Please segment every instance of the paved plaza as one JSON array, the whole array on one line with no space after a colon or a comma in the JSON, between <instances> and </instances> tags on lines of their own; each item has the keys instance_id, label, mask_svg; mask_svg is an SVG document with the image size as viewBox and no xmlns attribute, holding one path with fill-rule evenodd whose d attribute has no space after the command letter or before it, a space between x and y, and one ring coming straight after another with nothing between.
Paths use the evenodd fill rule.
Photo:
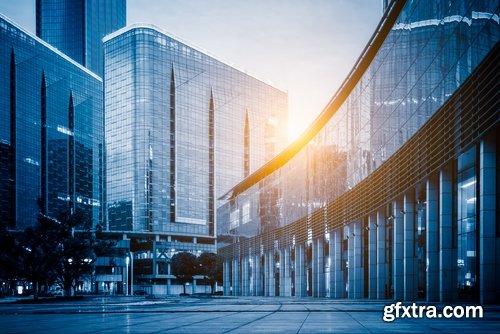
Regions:
<instances>
[{"instance_id":1,"label":"paved plaza","mask_svg":"<svg viewBox=\"0 0 500 334\"><path fill-rule=\"evenodd\" d=\"M396 333L498 333L500 326L500 307L486 307L483 319L398 319L390 323L385 323L382 319L385 303L370 301L353 301L344 300L246 297L233 298L223 297L205 298L201 297L149 299L142 297L88 297L80 301L67 301L32 304L20 304L8 299L0 300L0 333L205 333Z\"/></svg>"}]
</instances>

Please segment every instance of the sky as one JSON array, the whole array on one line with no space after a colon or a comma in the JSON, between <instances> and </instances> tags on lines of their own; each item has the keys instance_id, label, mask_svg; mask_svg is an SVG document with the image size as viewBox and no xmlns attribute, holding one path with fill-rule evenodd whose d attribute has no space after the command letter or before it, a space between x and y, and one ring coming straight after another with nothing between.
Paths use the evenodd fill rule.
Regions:
<instances>
[{"instance_id":1,"label":"sky","mask_svg":"<svg viewBox=\"0 0 500 334\"><path fill-rule=\"evenodd\" d=\"M289 118L288 131L290 140L298 136L325 107L352 67L372 34L382 14L382 0L127 0L127 24L148 23L153 24L195 46L208 51L211 55L245 70L250 74L288 92L289 100ZM0 12L31 32L35 33L35 0L0 0Z\"/></svg>"}]
</instances>

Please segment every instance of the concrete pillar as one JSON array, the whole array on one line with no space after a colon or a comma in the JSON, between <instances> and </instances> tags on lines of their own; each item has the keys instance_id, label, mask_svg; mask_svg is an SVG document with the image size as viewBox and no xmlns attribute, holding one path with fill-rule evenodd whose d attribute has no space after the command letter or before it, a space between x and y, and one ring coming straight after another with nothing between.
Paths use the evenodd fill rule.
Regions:
<instances>
[{"instance_id":1,"label":"concrete pillar","mask_svg":"<svg viewBox=\"0 0 500 334\"><path fill-rule=\"evenodd\" d=\"M456 288L456 274L455 270L457 262L453 255L452 243L453 235L452 229L453 211L453 194L452 173L451 166L447 166L439 172L439 178L439 238L439 302L453 301Z\"/></svg>"},{"instance_id":2,"label":"concrete pillar","mask_svg":"<svg viewBox=\"0 0 500 334\"><path fill-rule=\"evenodd\" d=\"M354 293L355 289L355 284L354 280L355 278L354 247L354 224L352 223L347 226L348 244L348 252L347 256L348 262L348 298L351 299L356 298Z\"/></svg>"},{"instance_id":3,"label":"concrete pillar","mask_svg":"<svg viewBox=\"0 0 500 334\"><path fill-rule=\"evenodd\" d=\"M229 295L231 294L230 290L231 282L231 275L230 268L231 268L229 260L224 260L223 265L223 289L224 295L228 296Z\"/></svg>"},{"instance_id":4,"label":"concrete pillar","mask_svg":"<svg viewBox=\"0 0 500 334\"><path fill-rule=\"evenodd\" d=\"M403 198L398 198L393 201L393 217L394 215L393 224L393 266L392 270L393 278L393 282L394 300L401 301L404 297L404 217Z\"/></svg>"},{"instance_id":5,"label":"concrete pillar","mask_svg":"<svg viewBox=\"0 0 500 334\"><path fill-rule=\"evenodd\" d=\"M239 296L241 295L240 286L240 262L238 258L234 258L232 264L233 262L232 271L232 292L233 296Z\"/></svg>"},{"instance_id":6,"label":"concrete pillar","mask_svg":"<svg viewBox=\"0 0 500 334\"><path fill-rule=\"evenodd\" d=\"M249 284L249 296L255 296L255 256L253 255L249 255L248 258L250 263L249 266L248 270L250 277L248 284ZM250 250L250 254L252 254L251 248Z\"/></svg>"},{"instance_id":7,"label":"concrete pillar","mask_svg":"<svg viewBox=\"0 0 500 334\"><path fill-rule=\"evenodd\" d=\"M335 276L334 272L335 266L335 239L334 232L329 232L329 257L330 261L329 272L329 292L328 297L333 298L335 298Z\"/></svg>"},{"instance_id":8,"label":"concrete pillar","mask_svg":"<svg viewBox=\"0 0 500 334\"><path fill-rule=\"evenodd\" d=\"M499 252L500 243L496 235L496 229L497 219L496 212L497 208L496 179L496 154L497 150L496 143L496 135L494 134L487 137L480 142L479 160L479 262L479 278L480 300L480 304L492 304L500 302L500 290L497 283L500 279L496 274L500 274L500 263Z\"/></svg>"},{"instance_id":9,"label":"concrete pillar","mask_svg":"<svg viewBox=\"0 0 500 334\"><path fill-rule=\"evenodd\" d=\"M196 279L193 278L192 285L192 290L191 288L192 292L190 293L195 294L196 292L197 287L196 283Z\"/></svg>"},{"instance_id":10,"label":"concrete pillar","mask_svg":"<svg viewBox=\"0 0 500 334\"><path fill-rule=\"evenodd\" d=\"M291 290L290 267L290 253L288 248L284 248L280 250L280 278L279 276L280 284L280 296L291 296Z\"/></svg>"},{"instance_id":11,"label":"concrete pillar","mask_svg":"<svg viewBox=\"0 0 500 334\"><path fill-rule=\"evenodd\" d=\"M171 295L171 280L169 277L167 280L167 295ZM171 275L171 264L169 263L167 263L167 275ZM223 281L226 282L226 280L224 276L225 275L224 266L223 267ZM225 291L224 292L225 294Z\"/></svg>"},{"instance_id":12,"label":"concrete pillar","mask_svg":"<svg viewBox=\"0 0 500 334\"><path fill-rule=\"evenodd\" d=\"M254 283L254 295L257 296L263 296L262 279L262 269L261 258L260 253L256 255L255 254L253 263L254 267L254 272L255 274L253 279Z\"/></svg>"},{"instance_id":13,"label":"concrete pillar","mask_svg":"<svg viewBox=\"0 0 500 334\"><path fill-rule=\"evenodd\" d=\"M265 296L275 296L275 286L274 263L274 255L273 251L269 252L264 255L264 280L265 284L264 293Z\"/></svg>"},{"instance_id":14,"label":"concrete pillar","mask_svg":"<svg viewBox=\"0 0 500 334\"><path fill-rule=\"evenodd\" d=\"M342 268L342 242L341 231L342 230L338 229L330 233L330 242L331 274L331 282L330 286L332 298L344 298L345 289L344 278Z\"/></svg>"},{"instance_id":15,"label":"concrete pillar","mask_svg":"<svg viewBox=\"0 0 500 334\"><path fill-rule=\"evenodd\" d=\"M279 252L279 296L283 296L284 294L285 285L284 280L284 273L285 269L284 262L284 249L280 249Z\"/></svg>"},{"instance_id":16,"label":"concrete pillar","mask_svg":"<svg viewBox=\"0 0 500 334\"><path fill-rule=\"evenodd\" d=\"M376 214L372 214L368 216L368 248L369 246L368 254L368 290L368 297L371 299L377 299L377 232L377 227Z\"/></svg>"},{"instance_id":17,"label":"concrete pillar","mask_svg":"<svg viewBox=\"0 0 500 334\"><path fill-rule=\"evenodd\" d=\"M363 224L360 221L353 223L353 262L354 268L353 272L354 274L353 281L354 285L353 294L354 292L353 298L359 299L364 297L364 275L362 259L363 249L361 225Z\"/></svg>"},{"instance_id":18,"label":"concrete pillar","mask_svg":"<svg viewBox=\"0 0 500 334\"><path fill-rule=\"evenodd\" d=\"M311 285L312 293L311 291L311 296L316 297L318 293L317 289L318 279L318 271L317 264L316 262L318 257L317 252L317 246L316 239L312 239L312 243L311 270L311 274L312 272L311 279L312 281Z\"/></svg>"},{"instance_id":19,"label":"concrete pillar","mask_svg":"<svg viewBox=\"0 0 500 334\"><path fill-rule=\"evenodd\" d=\"M305 268L304 247L304 243L299 243L295 245L295 297L302 297L306 296L306 283Z\"/></svg>"},{"instance_id":20,"label":"concrete pillar","mask_svg":"<svg viewBox=\"0 0 500 334\"><path fill-rule=\"evenodd\" d=\"M244 256L242 259L242 275L241 279L242 291L242 296L249 296L250 294L250 273L249 256Z\"/></svg>"},{"instance_id":21,"label":"concrete pillar","mask_svg":"<svg viewBox=\"0 0 500 334\"><path fill-rule=\"evenodd\" d=\"M325 297L325 290L324 267L324 239L325 238L321 237L313 240L312 251L312 265L313 287L313 297Z\"/></svg>"},{"instance_id":22,"label":"concrete pillar","mask_svg":"<svg viewBox=\"0 0 500 334\"><path fill-rule=\"evenodd\" d=\"M428 178L426 182L426 253L427 268L426 279L426 300L429 302L434 302L439 301L439 251L438 246L439 242L438 237L438 200L439 196L438 191L438 181L437 177L433 175Z\"/></svg>"},{"instance_id":23,"label":"concrete pillar","mask_svg":"<svg viewBox=\"0 0 500 334\"><path fill-rule=\"evenodd\" d=\"M414 189L404 194L403 210L405 212L403 221L404 229L404 249L403 253L404 271L404 300L409 301L415 301L417 298L417 262L415 254L415 209L415 200Z\"/></svg>"},{"instance_id":24,"label":"concrete pillar","mask_svg":"<svg viewBox=\"0 0 500 334\"><path fill-rule=\"evenodd\" d=\"M275 265L276 265L274 255L274 251L270 251L272 252L269 252L269 296L273 297L276 296L276 284Z\"/></svg>"},{"instance_id":25,"label":"concrete pillar","mask_svg":"<svg viewBox=\"0 0 500 334\"><path fill-rule=\"evenodd\" d=\"M291 282L291 272L290 267L291 269L290 256L290 250L288 247L284 249L284 277L285 289L283 297L284 296L291 296L291 287L292 289Z\"/></svg>"},{"instance_id":26,"label":"concrete pillar","mask_svg":"<svg viewBox=\"0 0 500 334\"><path fill-rule=\"evenodd\" d=\"M264 274L263 278L264 282L264 296L269 296L269 274L270 276L269 269L269 255L270 254L266 253L264 255L264 269L263 267Z\"/></svg>"},{"instance_id":27,"label":"concrete pillar","mask_svg":"<svg viewBox=\"0 0 500 334\"><path fill-rule=\"evenodd\" d=\"M384 299L386 298L388 267L387 268L386 249L386 233L385 210L380 208L377 212L377 273L377 299Z\"/></svg>"},{"instance_id":28,"label":"concrete pillar","mask_svg":"<svg viewBox=\"0 0 500 334\"><path fill-rule=\"evenodd\" d=\"M334 291L334 298L345 298L345 289L344 272L342 268L343 264L342 263L342 232L339 228L333 232L334 239L333 237L335 247L334 248L334 252L333 257L335 260L333 263L334 267L333 269L335 286Z\"/></svg>"},{"instance_id":29,"label":"concrete pillar","mask_svg":"<svg viewBox=\"0 0 500 334\"><path fill-rule=\"evenodd\" d=\"M153 257L152 270L153 268L153 277L157 276L158 274L157 255L158 254L157 249L157 238L155 238L154 240L153 238L153 243L152 247ZM157 237L159 237L158 235Z\"/></svg>"}]
</instances>

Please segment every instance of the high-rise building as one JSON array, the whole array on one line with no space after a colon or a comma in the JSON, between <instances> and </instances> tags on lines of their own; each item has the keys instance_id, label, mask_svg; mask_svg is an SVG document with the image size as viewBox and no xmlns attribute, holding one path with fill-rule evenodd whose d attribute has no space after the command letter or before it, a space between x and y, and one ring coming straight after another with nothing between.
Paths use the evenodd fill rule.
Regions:
<instances>
[{"instance_id":1,"label":"high-rise building","mask_svg":"<svg viewBox=\"0 0 500 334\"><path fill-rule=\"evenodd\" d=\"M36 0L36 35L46 41L79 63L101 76L103 72L103 60L102 37L125 26L126 22L126 0Z\"/></svg>"},{"instance_id":2,"label":"high-rise building","mask_svg":"<svg viewBox=\"0 0 500 334\"><path fill-rule=\"evenodd\" d=\"M287 93L249 75L153 27L140 25L128 27L105 37L104 49L105 59L105 84L107 196L107 226L109 230L133 235L132 246L136 271L133 276L138 282L154 279L158 290L170 277L165 255L173 251L215 251L216 211L225 201L218 200L236 182L274 156L286 144ZM140 265L147 260L153 263Z\"/></svg>"},{"instance_id":3,"label":"high-rise building","mask_svg":"<svg viewBox=\"0 0 500 334\"><path fill-rule=\"evenodd\" d=\"M232 295L302 296L385 299L434 302L469 301L492 303L500 302L499 275L500 215L499 123L500 4L498 0L477 1L459 0L453 2L424 0L410 1L384 1L385 12L380 24L350 74L327 106L300 139L231 189L227 194L229 209L218 217L228 229L220 231L219 252L225 257L224 292ZM238 214L243 210L249 213L245 220ZM269 224L269 209L274 220Z\"/></svg>"},{"instance_id":4,"label":"high-rise building","mask_svg":"<svg viewBox=\"0 0 500 334\"><path fill-rule=\"evenodd\" d=\"M0 16L0 188L3 192L0 201L0 223L19 230L34 225L39 212L56 218L61 213L77 209L86 213L89 225L98 223L102 218L103 188L103 86L101 78L42 40L25 31L4 16Z\"/></svg>"}]
</instances>

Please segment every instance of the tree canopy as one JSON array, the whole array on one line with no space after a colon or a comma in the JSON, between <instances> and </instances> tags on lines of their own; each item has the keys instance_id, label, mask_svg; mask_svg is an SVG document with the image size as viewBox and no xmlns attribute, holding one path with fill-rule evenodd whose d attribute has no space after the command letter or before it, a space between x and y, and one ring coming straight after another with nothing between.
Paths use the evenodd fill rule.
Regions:
<instances>
[{"instance_id":1,"label":"tree canopy","mask_svg":"<svg viewBox=\"0 0 500 334\"><path fill-rule=\"evenodd\" d=\"M222 282L223 279L222 274L223 269L222 268L222 262L220 256L214 253L204 252L197 259L198 264L199 268L199 274L203 275L206 279L211 284L212 294L214 291L214 286L216 282Z\"/></svg>"},{"instance_id":2,"label":"tree canopy","mask_svg":"<svg viewBox=\"0 0 500 334\"><path fill-rule=\"evenodd\" d=\"M198 269L196 256L190 253L186 252L181 252L173 255L171 262L171 266L172 274L176 276L179 282L183 284L184 294L186 293L185 288L185 284L193 280L193 276L199 274Z\"/></svg>"},{"instance_id":3,"label":"tree canopy","mask_svg":"<svg viewBox=\"0 0 500 334\"><path fill-rule=\"evenodd\" d=\"M222 282L222 262L217 254L206 252L202 253L198 258L193 254L186 252L181 252L176 254L172 257L171 266L172 274L176 276L178 281L183 285L185 294L185 284L192 281L195 275L202 275L211 284L212 294L214 290L214 286L216 282Z\"/></svg>"},{"instance_id":4,"label":"tree canopy","mask_svg":"<svg viewBox=\"0 0 500 334\"><path fill-rule=\"evenodd\" d=\"M76 294L76 288L79 280L93 273L93 263L98 255L102 255L109 251L112 246L110 242L96 239L95 233L89 230L76 231L77 227L88 226L88 216L77 210L75 213L63 213L56 219L40 214L35 226L29 227L20 233L12 233L5 229L0 231L0 277L7 280L26 279L34 284L34 298L37 299L41 291L48 292L49 287L57 282L64 288L66 296L71 296L72 291Z\"/></svg>"}]
</instances>

